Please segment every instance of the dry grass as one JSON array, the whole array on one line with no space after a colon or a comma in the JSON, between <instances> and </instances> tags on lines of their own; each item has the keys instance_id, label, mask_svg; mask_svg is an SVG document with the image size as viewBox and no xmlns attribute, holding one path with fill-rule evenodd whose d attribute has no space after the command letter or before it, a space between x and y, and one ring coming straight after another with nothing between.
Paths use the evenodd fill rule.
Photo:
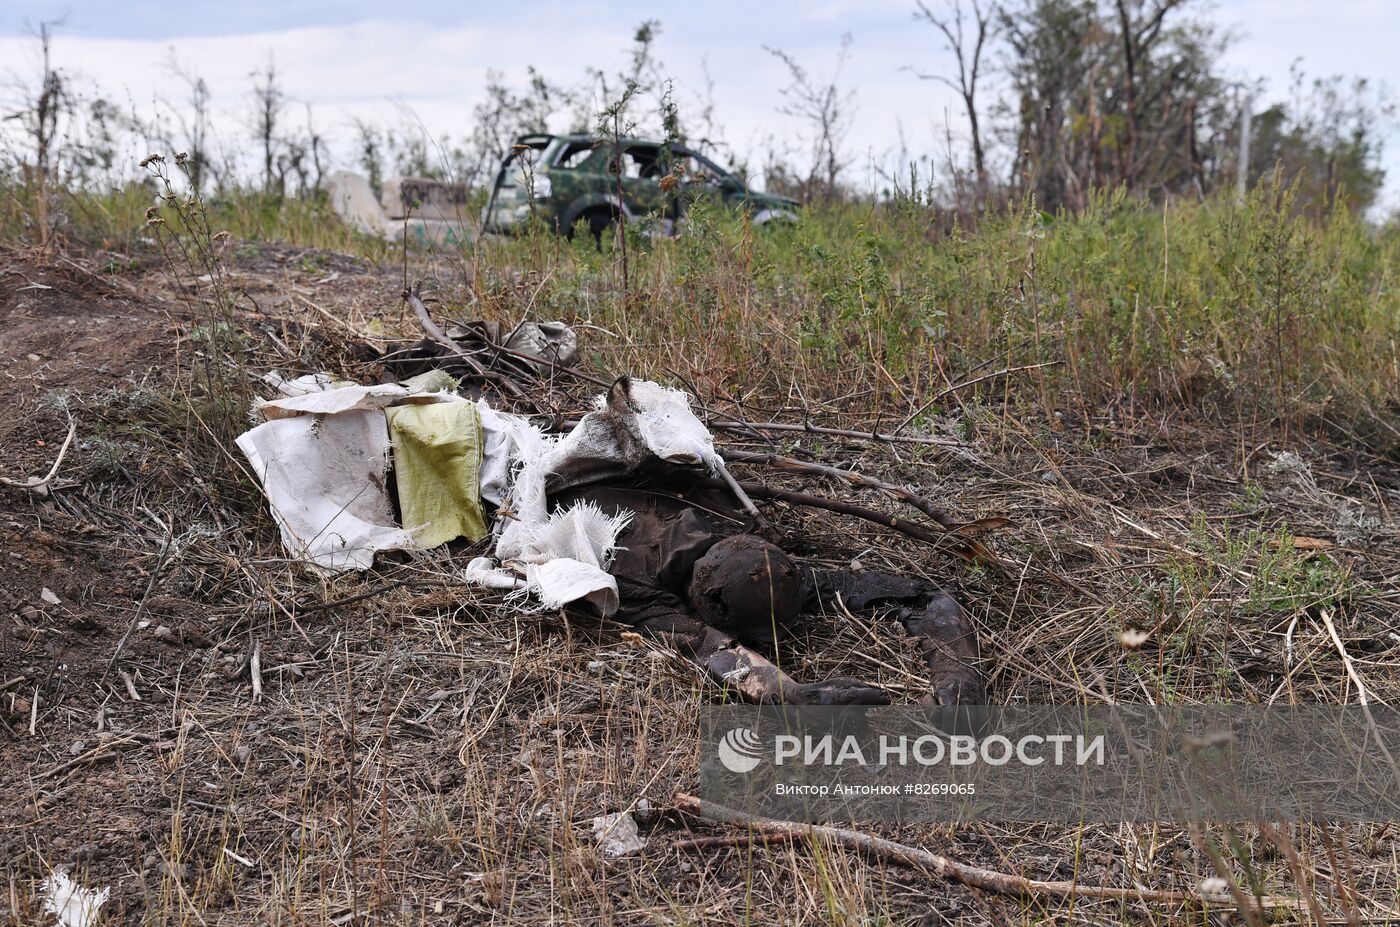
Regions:
<instances>
[{"instance_id":1,"label":"dry grass","mask_svg":"<svg viewBox=\"0 0 1400 927\"><path fill-rule=\"evenodd\" d=\"M5 450L17 471L44 458L34 439L62 434L53 392L64 388L84 438L52 499L3 496L7 543L23 555L4 567L15 610L0 642L0 698L4 768L19 782L0 802L0 923L40 923L34 887L52 866L69 865L80 882L114 886L107 922L139 924L671 924L1202 923L1223 916L1136 903L1011 899L969 890L819 843L674 851L669 842L706 826L668 811L671 796L695 783L697 713L721 694L682 660L611 627L517 613L453 579L472 551L438 551L383 565L371 575L318 583L289 567L263 511L191 412L206 405L184 386L199 340L182 341L177 364L106 392L53 381L24 385L25 426L8 433ZM1349 701L1356 697L1321 615L1328 610L1375 699L1400 698L1394 615L1400 602L1399 488L1393 462L1314 430L1182 404L1129 414L1126 406L1071 403L1047 410L1034 371L959 390L910 427L960 438L960 451L800 437L781 450L910 484L965 519L1004 514L1016 523L992 541L1013 570L996 576L882 530L825 513L773 509L809 559L915 573L947 584L975 617L997 701ZM945 364L924 384L863 363L844 377L806 367L802 342L771 303L739 321L749 290L733 279L703 313L670 327L640 288L619 300L608 256L517 270L489 255L412 255L411 276L438 280L443 310L502 318L565 315L580 326L589 361L602 371L630 370L694 386L711 412L888 431L935 390L958 386L996 368ZM1224 870L1277 894L1313 895L1329 920L1383 917L1397 908L1397 841L1392 825L1232 827L977 825L886 828L879 832L992 868L1044 878L1186 890ZM226 348L239 373L327 368L366 380L376 374L351 348L419 335L397 297L404 272L322 253L227 242L228 288L238 295L237 336ZM859 675L913 700L928 687L922 664L897 624L833 613L782 650L783 665L796 676ZM643 808L649 846L640 856L603 860L587 822L602 813ZM190 329L202 323L168 269L149 262L120 284ZM91 585L62 615L20 616L39 579L61 574ZM543 409L576 414L593 391L562 379L539 386ZM725 331L781 342L770 365L735 366L756 347L723 344ZM102 678L116 639L140 614L123 670ZM1120 643L1126 629L1150 632L1141 650ZM892 510L895 503L865 492L861 501Z\"/></svg>"}]
</instances>

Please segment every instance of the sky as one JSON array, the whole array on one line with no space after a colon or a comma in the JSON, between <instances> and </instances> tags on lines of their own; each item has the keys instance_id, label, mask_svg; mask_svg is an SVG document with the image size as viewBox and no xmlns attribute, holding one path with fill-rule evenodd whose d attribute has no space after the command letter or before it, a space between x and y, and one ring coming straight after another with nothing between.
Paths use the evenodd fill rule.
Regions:
<instances>
[{"instance_id":1,"label":"sky","mask_svg":"<svg viewBox=\"0 0 1400 927\"><path fill-rule=\"evenodd\" d=\"M25 27L46 20L65 20L53 45L56 64L78 81L94 85L110 98L147 113L156 99L177 100L181 93L164 65L172 55L209 81L219 133L231 143L252 145L247 127L249 74L273 54L291 98L311 106L323 134L345 138L355 117L398 126L409 111L435 134L466 136L489 69L521 83L530 64L554 80L574 84L590 66L620 69L638 22L654 18L662 22L656 50L682 104L701 100L708 82L724 140L737 152L755 159L770 146L801 156L797 121L780 113L787 73L763 46L781 47L818 75L832 72L844 33L852 38L842 80L855 90L855 117L846 147L852 158L851 177L878 186L871 164L901 147L940 157L963 139L960 103L945 87L919 78L909 69L946 72L955 64L930 26L913 21L914 0L821 0L761 3L720 0L667 6L644 2L419 0L398 10L380 0L214 0L0 0L0 83L32 76L37 54ZM1196 6L1238 36L1223 62L1230 77L1261 77L1267 82L1259 108L1287 94L1289 68L1299 57L1310 75L1361 75L1400 89L1400 58L1393 49L1400 32L1400 2L1380 0L1196 0ZM1386 206L1400 208L1400 136L1388 137ZM9 102L0 86L0 111Z\"/></svg>"}]
</instances>

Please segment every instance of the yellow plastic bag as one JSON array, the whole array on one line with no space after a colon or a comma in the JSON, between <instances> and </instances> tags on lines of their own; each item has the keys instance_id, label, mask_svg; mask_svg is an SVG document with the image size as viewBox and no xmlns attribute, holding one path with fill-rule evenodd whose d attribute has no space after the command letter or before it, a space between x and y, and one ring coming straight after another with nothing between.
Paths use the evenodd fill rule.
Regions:
<instances>
[{"instance_id":1,"label":"yellow plastic bag","mask_svg":"<svg viewBox=\"0 0 1400 927\"><path fill-rule=\"evenodd\" d=\"M477 542L488 533L480 497L482 446L480 421L475 403L463 401L396 405L385 410L394 451L394 466L403 526L414 533L416 542L429 549L461 536Z\"/></svg>"}]
</instances>

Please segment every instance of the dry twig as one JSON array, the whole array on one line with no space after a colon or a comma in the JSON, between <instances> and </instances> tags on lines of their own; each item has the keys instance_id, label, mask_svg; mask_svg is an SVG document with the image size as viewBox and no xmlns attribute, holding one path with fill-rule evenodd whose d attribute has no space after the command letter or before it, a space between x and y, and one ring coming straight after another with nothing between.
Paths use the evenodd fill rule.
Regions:
<instances>
[{"instance_id":1,"label":"dry twig","mask_svg":"<svg viewBox=\"0 0 1400 927\"><path fill-rule=\"evenodd\" d=\"M421 284L416 284L412 287L404 290L403 296L415 313L422 328L436 341L451 351L465 362L482 378L499 384L515 398L523 400L529 399L524 390L510 378L498 372L487 369L442 329L431 317L421 296Z\"/></svg>"},{"instance_id":2,"label":"dry twig","mask_svg":"<svg viewBox=\"0 0 1400 927\"><path fill-rule=\"evenodd\" d=\"M46 491L47 486L54 480L65 457L76 435L76 423L70 415L67 435L62 444L53 465L44 477L30 477L20 480L0 476L0 484L30 491Z\"/></svg>"},{"instance_id":3,"label":"dry twig","mask_svg":"<svg viewBox=\"0 0 1400 927\"><path fill-rule=\"evenodd\" d=\"M819 837L835 844L869 853L880 858L916 868L984 890L1018 896L1044 896L1146 901L1175 905L1188 904L1235 905L1235 900L1229 892L1176 891L1085 885L1070 881L1042 881L962 863L947 856L873 835L836 827L776 821L752 816L682 793L675 798L676 809L710 821L744 826L761 835L784 834L795 840L808 840ZM1293 899L1266 896L1258 900L1267 908L1300 909L1300 903Z\"/></svg>"}]
</instances>

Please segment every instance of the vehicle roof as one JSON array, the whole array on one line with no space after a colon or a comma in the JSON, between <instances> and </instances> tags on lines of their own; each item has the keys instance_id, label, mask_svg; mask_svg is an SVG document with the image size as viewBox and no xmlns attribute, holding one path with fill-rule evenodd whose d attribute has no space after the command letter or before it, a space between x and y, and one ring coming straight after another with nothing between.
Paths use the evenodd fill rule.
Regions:
<instances>
[{"instance_id":1,"label":"vehicle roof","mask_svg":"<svg viewBox=\"0 0 1400 927\"><path fill-rule=\"evenodd\" d=\"M608 140L602 136L591 133L531 133L518 137L516 144L525 144L542 141L561 140L568 142L591 142L596 144ZM634 136L624 136L619 140L624 143L635 143L661 145L668 144L664 140ZM691 151L691 147L679 142L673 142L677 146Z\"/></svg>"}]
</instances>

